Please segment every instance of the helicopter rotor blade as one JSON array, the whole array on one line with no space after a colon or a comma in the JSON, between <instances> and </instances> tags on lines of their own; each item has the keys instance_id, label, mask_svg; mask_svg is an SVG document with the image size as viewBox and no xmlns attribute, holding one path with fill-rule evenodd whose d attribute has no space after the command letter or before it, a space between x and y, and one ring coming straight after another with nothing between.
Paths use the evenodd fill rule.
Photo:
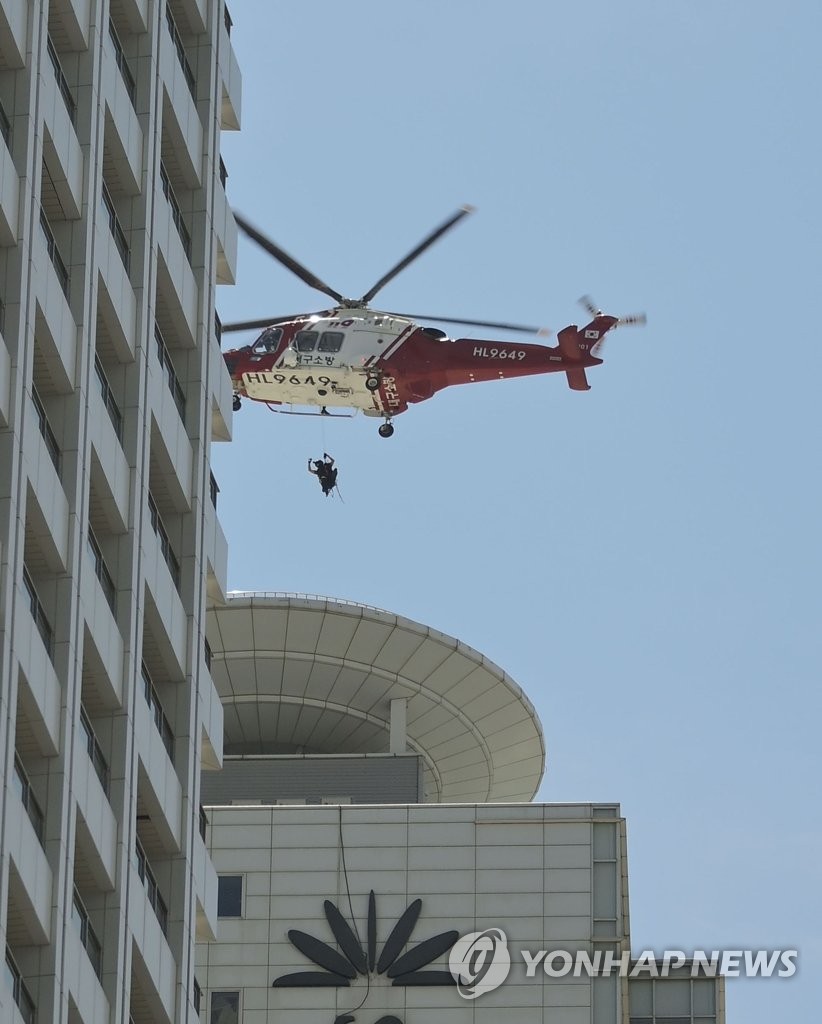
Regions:
<instances>
[{"instance_id":1,"label":"helicopter rotor blade","mask_svg":"<svg viewBox=\"0 0 822 1024\"><path fill-rule=\"evenodd\" d=\"M412 250L374 284L370 290L365 293L360 301L363 306L367 305L383 287L467 215L474 211L474 206L465 205L428 235Z\"/></svg>"},{"instance_id":2,"label":"helicopter rotor blade","mask_svg":"<svg viewBox=\"0 0 822 1024\"><path fill-rule=\"evenodd\" d=\"M641 313L618 318L616 326L628 326L632 325L639 326L644 326L647 322L646 314Z\"/></svg>"},{"instance_id":3,"label":"helicopter rotor blade","mask_svg":"<svg viewBox=\"0 0 822 1024\"><path fill-rule=\"evenodd\" d=\"M329 286L259 231L239 214L235 213L235 220L240 229L270 255L283 265L309 286L326 294L341 304L345 303L344 297L338 292Z\"/></svg>"},{"instance_id":4,"label":"helicopter rotor blade","mask_svg":"<svg viewBox=\"0 0 822 1024\"><path fill-rule=\"evenodd\" d=\"M300 319L306 316L305 312L292 315L264 318L260 318L251 320L227 323L221 324L221 333L228 333L263 328Z\"/></svg>"},{"instance_id":5,"label":"helicopter rotor blade","mask_svg":"<svg viewBox=\"0 0 822 1024\"><path fill-rule=\"evenodd\" d=\"M593 318L601 314L602 312L593 302L589 296L585 295L580 298L578 302Z\"/></svg>"},{"instance_id":6,"label":"helicopter rotor blade","mask_svg":"<svg viewBox=\"0 0 822 1024\"><path fill-rule=\"evenodd\" d=\"M511 323L472 319L444 317L420 314L390 313L384 315L395 316L417 320L427 320L444 323L460 325L486 327L492 329L526 333L544 337L550 336L553 332L548 328L523 325Z\"/></svg>"}]
</instances>

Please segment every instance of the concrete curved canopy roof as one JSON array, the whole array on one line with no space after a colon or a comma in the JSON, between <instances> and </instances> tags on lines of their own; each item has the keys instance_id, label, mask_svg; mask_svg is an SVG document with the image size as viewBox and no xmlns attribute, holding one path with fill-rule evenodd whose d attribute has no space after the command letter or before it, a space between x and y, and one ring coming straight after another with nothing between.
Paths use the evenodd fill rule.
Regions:
<instances>
[{"instance_id":1,"label":"concrete curved canopy roof","mask_svg":"<svg viewBox=\"0 0 822 1024\"><path fill-rule=\"evenodd\" d=\"M344 601L296 595L239 593L209 611L207 631L212 654L211 673L224 708L225 752L331 754L388 752L390 700L407 697L407 739L409 751L420 754L424 763L426 799L431 802L481 802L528 801L534 796L544 771L545 751L541 727L533 706L517 685L501 669L467 645L426 626L379 609Z\"/></svg>"}]
</instances>

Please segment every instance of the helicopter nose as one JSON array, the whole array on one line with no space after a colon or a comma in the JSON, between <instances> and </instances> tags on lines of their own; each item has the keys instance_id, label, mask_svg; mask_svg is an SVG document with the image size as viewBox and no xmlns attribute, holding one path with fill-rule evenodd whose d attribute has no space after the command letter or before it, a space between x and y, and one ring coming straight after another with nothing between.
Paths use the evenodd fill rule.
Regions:
<instances>
[{"instance_id":1,"label":"helicopter nose","mask_svg":"<svg viewBox=\"0 0 822 1024\"><path fill-rule=\"evenodd\" d=\"M240 350L231 350L223 354L224 361L230 376L232 376L240 357Z\"/></svg>"}]
</instances>

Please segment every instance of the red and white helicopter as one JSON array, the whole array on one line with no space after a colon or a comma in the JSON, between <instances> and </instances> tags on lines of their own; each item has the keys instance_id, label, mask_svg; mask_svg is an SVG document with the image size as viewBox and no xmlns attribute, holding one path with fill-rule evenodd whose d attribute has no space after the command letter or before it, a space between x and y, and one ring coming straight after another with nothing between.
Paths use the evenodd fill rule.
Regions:
<instances>
[{"instance_id":1,"label":"red and white helicopter","mask_svg":"<svg viewBox=\"0 0 822 1024\"><path fill-rule=\"evenodd\" d=\"M644 314L622 318L603 314L586 298L580 300L593 319L583 328L570 325L559 332L556 346L448 337L440 328L420 325L419 320L546 335L552 332L516 324L371 310L368 304L382 288L473 209L466 205L433 231L357 300L349 299L327 285L238 214L237 225L252 240L311 287L333 298L336 304L331 310L223 324L222 332L266 328L253 344L224 352L224 359L233 383L235 412L244 397L275 407L287 405L313 406L325 415L335 408L362 410L367 415L382 418L379 435L388 438L394 433L393 419L413 404L427 399L447 386L563 371L572 390L589 390L585 369L602 363L596 353L606 334L619 325L645 323Z\"/></svg>"}]
</instances>

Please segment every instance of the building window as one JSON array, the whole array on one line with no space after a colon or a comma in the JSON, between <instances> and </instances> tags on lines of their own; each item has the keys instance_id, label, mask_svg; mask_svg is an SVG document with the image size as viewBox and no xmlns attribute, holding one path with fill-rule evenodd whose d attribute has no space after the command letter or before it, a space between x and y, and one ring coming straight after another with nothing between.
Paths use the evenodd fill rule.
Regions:
<instances>
[{"instance_id":1,"label":"building window","mask_svg":"<svg viewBox=\"0 0 822 1024\"><path fill-rule=\"evenodd\" d=\"M692 1020L697 1024L712 1024L717 1018L717 979L678 977L672 975L666 978L653 979L633 978L629 979L629 1024L689 1024Z\"/></svg>"},{"instance_id":2,"label":"building window","mask_svg":"<svg viewBox=\"0 0 822 1024\"><path fill-rule=\"evenodd\" d=\"M35 1004L22 978L19 970L9 949L6 949L5 966L6 984L18 1008L24 1024L34 1024L35 1018Z\"/></svg>"},{"instance_id":3,"label":"building window","mask_svg":"<svg viewBox=\"0 0 822 1024\"><path fill-rule=\"evenodd\" d=\"M199 833L203 841L205 841L207 832L208 820L204 807L200 804L198 825Z\"/></svg>"},{"instance_id":4,"label":"building window","mask_svg":"<svg viewBox=\"0 0 822 1024\"><path fill-rule=\"evenodd\" d=\"M199 1015L201 1007L201 997L202 995L201 988L196 977L193 977L193 983L192 1002L196 1013Z\"/></svg>"},{"instance_id":5,"label":"building window","mask_svg":"<svg viewBox=\"0 0 822 1024\"><path fill-rule=\"evenodd\" d=\"M220 992L214 991L211 995L209 1024L239 1024L239 991Z\"/></svg>"},{"instance_id":6,"label":"building window","mask_svg":"<svg viewBox=\"0 0 822 1024\"><path fill-rule=\"evenodd\" d=\"M242 916L243 875L219 875L218 880L218 918L238 918Z\"/></svg>"}]
</instances>

